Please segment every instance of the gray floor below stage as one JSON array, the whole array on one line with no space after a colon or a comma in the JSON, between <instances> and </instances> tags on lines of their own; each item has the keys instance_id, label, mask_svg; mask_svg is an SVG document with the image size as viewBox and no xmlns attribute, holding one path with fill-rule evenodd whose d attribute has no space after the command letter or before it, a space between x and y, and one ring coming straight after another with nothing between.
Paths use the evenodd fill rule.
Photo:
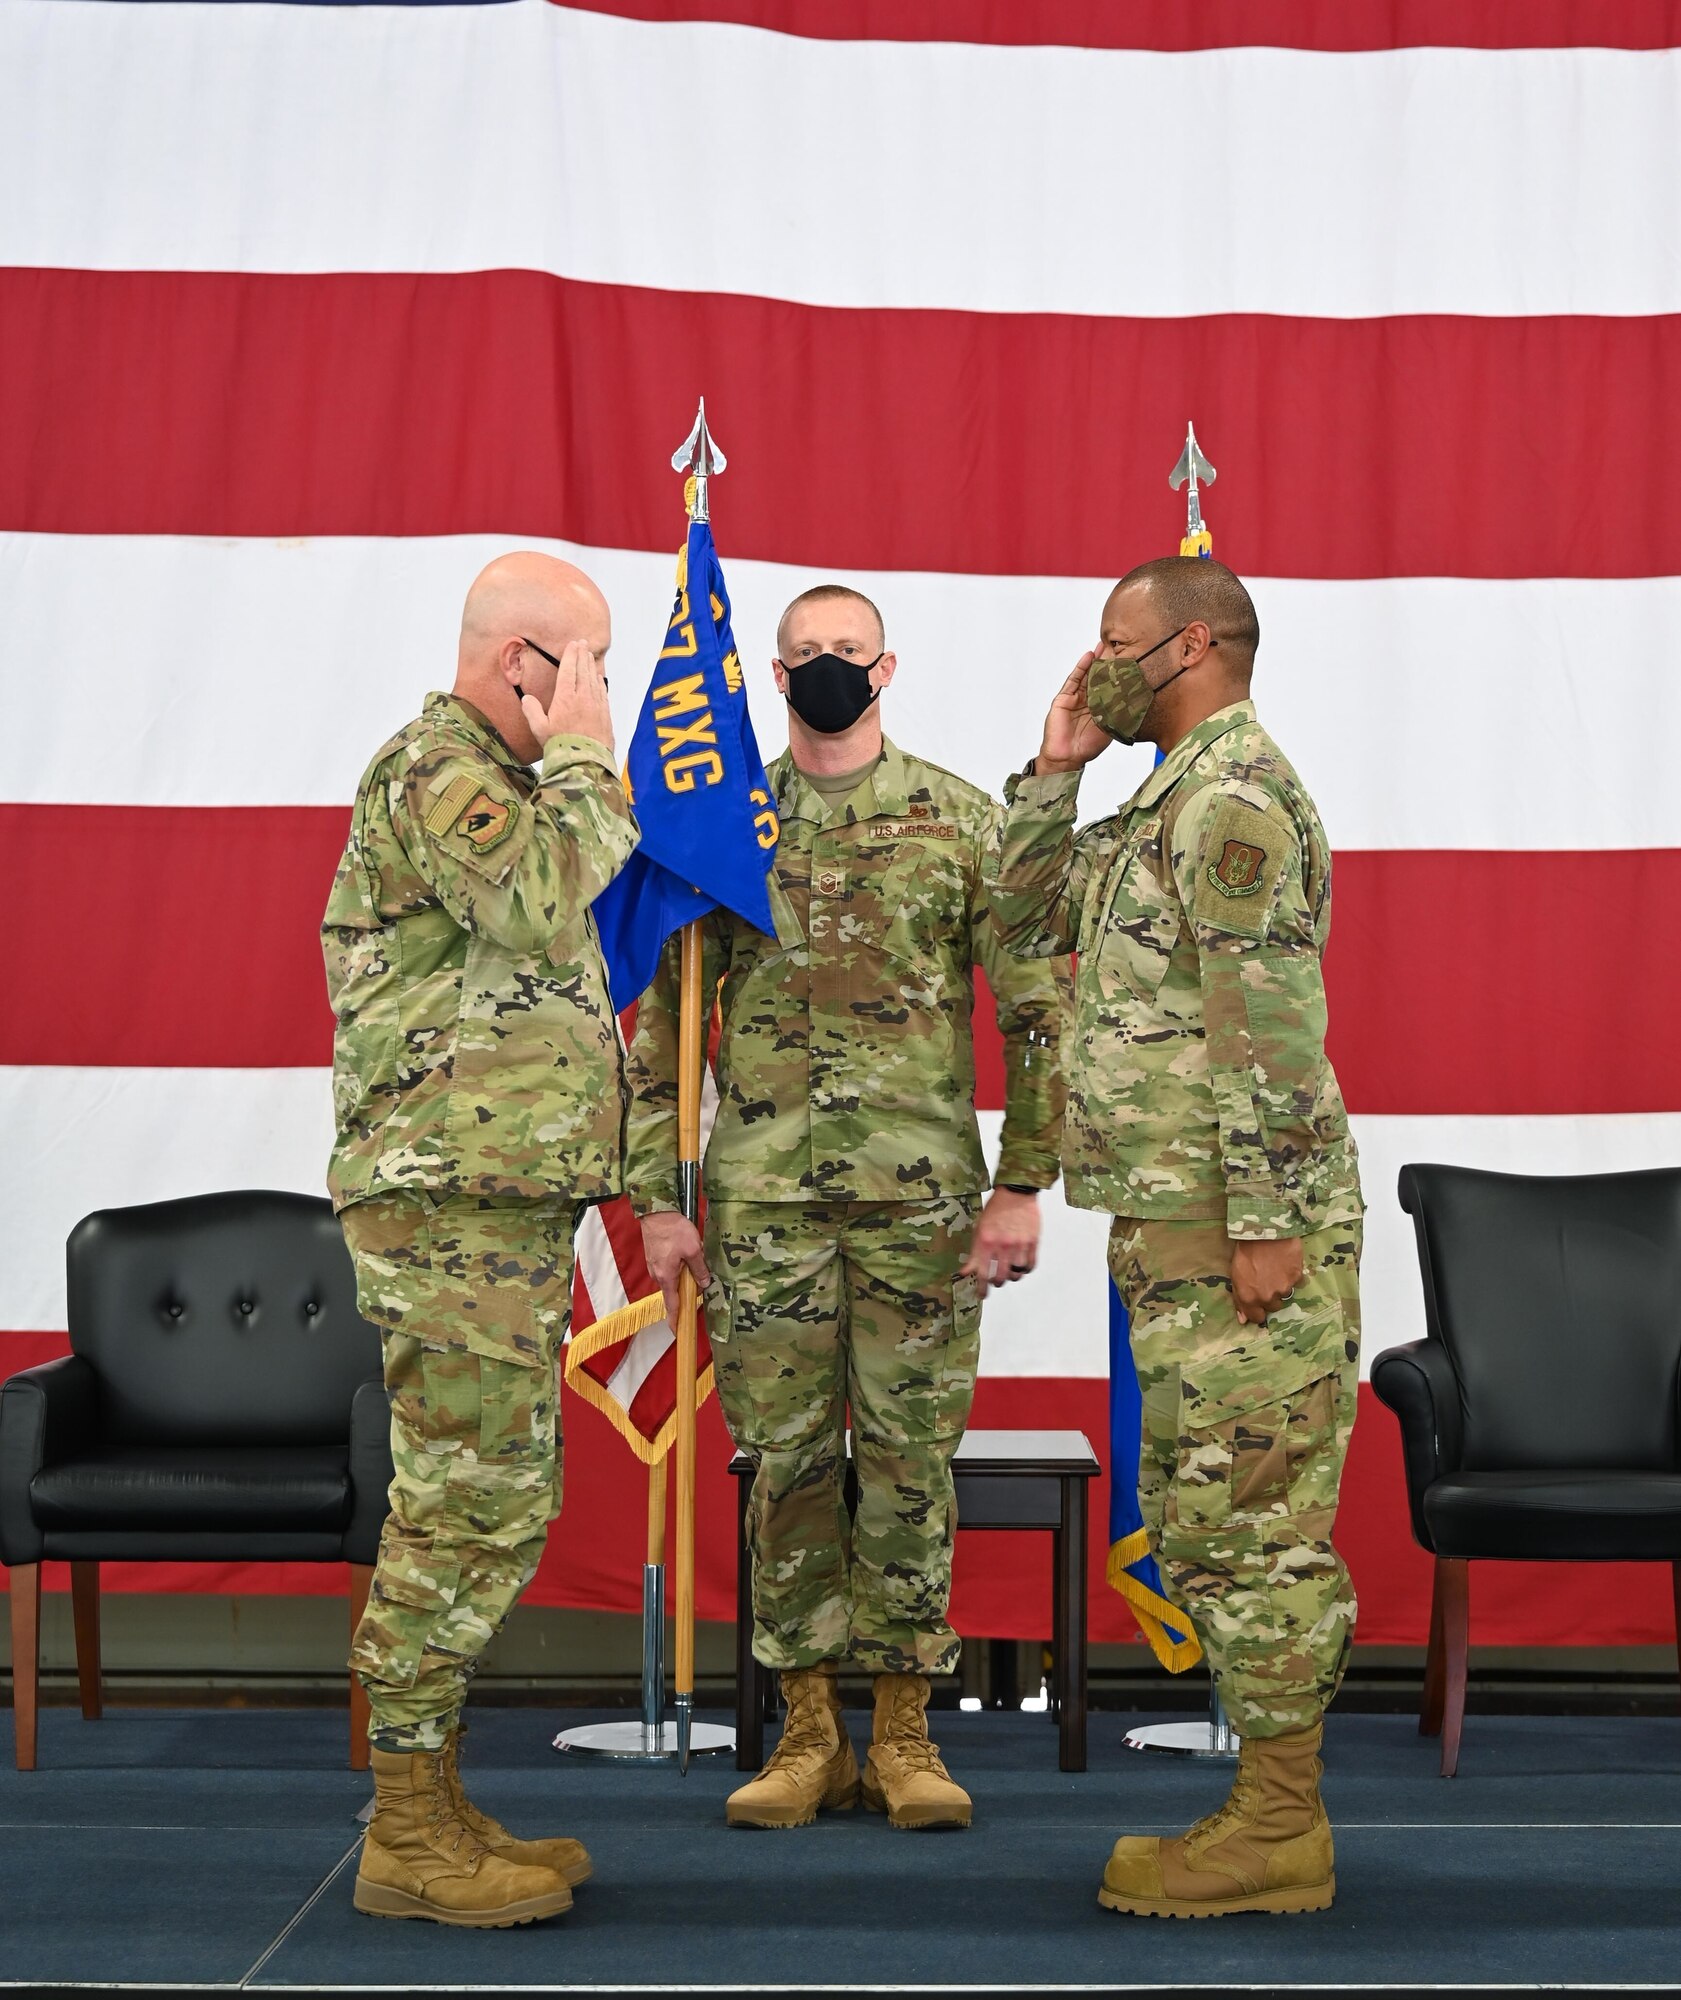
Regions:
<instances>
[{"instance_id":1,"label":"gray floor below stage","mask_svg":"<svg viewBox=\"0 0 1681 2000\"><path fill-rule=\"evenodd\" d=\"M598 1870L568 1918L488 1935L357 1917L349 1897L366 1782L343 1767L343 1718L319 1711L115 1711L95 1725L64 1709L44 1712L37 1772L0 1771L0 1980L285 1985L930 1984L1673 1982L1681 1977L1681 1720L1470 1717L1458 1779L1438 1779L1434 1753L1405 1718L1332 1717L1325 1793L1337 1832L1339 1898L1323 1915L1166 1925L1101 1912L1094 1893L1110 1843L1122 1831L1173 1831L1219 1800L1225 1778L1205 1765L1123 1751L1124 1717L1093 1716L1090 1770L1058 1773L1055 1729L1040 1715L948 1714L935 1719L950 1764L976 1797L976 1825L965 1834L902 1834L860 1810L780 1835L727 1831L720 1807L739 1777L724 1758L699 1761L688 1778L553 1755L549 1738L578 1714L496 1708L475 1716L467 1762L474 1795L518 1831L572 1831L588 1841Z\"/></svg>"}]
</instances>

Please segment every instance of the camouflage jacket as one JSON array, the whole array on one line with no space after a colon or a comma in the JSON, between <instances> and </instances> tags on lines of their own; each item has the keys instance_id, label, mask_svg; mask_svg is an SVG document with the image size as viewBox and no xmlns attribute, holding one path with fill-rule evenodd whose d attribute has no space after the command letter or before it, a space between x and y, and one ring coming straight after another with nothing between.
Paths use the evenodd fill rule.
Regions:
<instances>
[{"instance_id":1,"label":"camouflage jacket","mask_svg":"<svg viewBox=\"0 0 1681 2000\"><path fill-rule=\"evenodd\" d=\"M328 1174L335 1207L395 1189L536 1196L559 1190L583 1200L619 1189L624 1101L621 1046L589 905L634 849L638 830L609 755L587 737L557 736L546 747L540 779L516 759L480 715L457 697L433 693L422 715L381 748L362 779L322 929L329 995L336 1014L334 1092L337 1134Z\"/></svg>"},{"instance_id":2,"label":"camouflage jacket","mask_svg":"<svg viewBox=\"0 0 1681 2000\"><path fill-rule=\"evenodd\" d=\"M748 1200L917 1200L982 1191L988 1180L974 1110L973 967L985 970L1006 1044L1006 1104L997 1179L1035 1189L1055 1182L1065 1093L1060 1048L1069 1005L1066 969L1012 960L993 929L980 870L1002 811L982 790L889 745L862 789L834 815L785 753L770 770L782 828L771 884L774 937L720 911L705 922L704 990L719 993L718 1110L704 1165L708 1193ZM628 1061L633 1093L625 1184L639 1213L675 1206L677 947L674 940L641 1007Z\"/></svg>"},{"instance_id":3,"label":"camouflage jacket","mask_svg":"<svg viewBox=\"0 0 1681 2000\"><path fill-rule=\"evenodd\" d=\"M1176 745L1117 815L1074 833L1079 773L1011 779L1001 846L988 865L996 923L1012 950L1037 957L1078 951L1064 1164L1069 1201L1130 1217L1223 1218L1232 1238L1293 1236L1350 1219L1361 1211L1356 1154L1335 1075L1325 1053L1326 1008L1321 962L1330 923L1330 852L1312 800L1246 700L1208 718Z\"/></svg>"}]
</instances>

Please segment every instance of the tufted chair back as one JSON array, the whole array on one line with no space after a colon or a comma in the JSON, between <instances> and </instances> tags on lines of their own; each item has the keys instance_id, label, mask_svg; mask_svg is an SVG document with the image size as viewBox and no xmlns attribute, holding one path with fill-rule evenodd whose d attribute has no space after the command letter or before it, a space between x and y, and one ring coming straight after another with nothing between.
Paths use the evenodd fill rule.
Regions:
<instances>
[{"instance_id":1,"label":"tufted chair back","mask_svg":"<svg viewBox=\"0 0 1681 2000\"><path fill-rule=\"evenodd\" d=\"M90 1363L98 1378L99 1428L105 1445L294 1445L343 1443L356 1386L381 1369L378 1335L356 1312L354 1271L332 1206L323 1198L285 1192L243 1190L94 1212L79 1223L68 1240L68 1320L72 1349Z\"/></svg>"}]
</instances>

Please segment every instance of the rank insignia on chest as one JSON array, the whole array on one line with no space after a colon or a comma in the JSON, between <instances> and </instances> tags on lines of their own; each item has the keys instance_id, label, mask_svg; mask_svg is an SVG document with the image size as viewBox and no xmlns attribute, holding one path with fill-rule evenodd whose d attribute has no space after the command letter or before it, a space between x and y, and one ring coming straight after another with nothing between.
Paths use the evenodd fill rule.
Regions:
<instances>
[{"instance_id":1,"label":"rank insignia on chest","mask_svg":"<svg viewBox=\"0 0 1681 2000\"><path fill-rule=\"evenodd\" d=\"M1261 885L1261 870L1266 860L1265 850L1255 844L1235 839L1227 839L1219 860L1210 866L1207 872L1210 884L1221 894L1228 897L1243 897L1256 893Z\"/></svg>"}]
</instances>

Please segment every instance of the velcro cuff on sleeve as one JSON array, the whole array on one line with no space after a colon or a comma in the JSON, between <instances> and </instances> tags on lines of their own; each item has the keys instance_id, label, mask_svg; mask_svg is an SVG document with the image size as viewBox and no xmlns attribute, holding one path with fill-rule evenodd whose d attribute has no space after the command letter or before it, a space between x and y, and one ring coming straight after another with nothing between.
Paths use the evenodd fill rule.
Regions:
<instances>
[{"instance_id":1,"label":"velcro cuff on sleeve","mask_svg":"<svg viewBox=\"0 0 1681 2000\"><path fill-rule=\"evenodd\" d=\"M604 745L595 739L584 735L563 733L550 738L544 746L541 773L543 780L555 777L584 763L597 765L616 777L620 775L618 767Z\"/></svg>"}]
</instances>

